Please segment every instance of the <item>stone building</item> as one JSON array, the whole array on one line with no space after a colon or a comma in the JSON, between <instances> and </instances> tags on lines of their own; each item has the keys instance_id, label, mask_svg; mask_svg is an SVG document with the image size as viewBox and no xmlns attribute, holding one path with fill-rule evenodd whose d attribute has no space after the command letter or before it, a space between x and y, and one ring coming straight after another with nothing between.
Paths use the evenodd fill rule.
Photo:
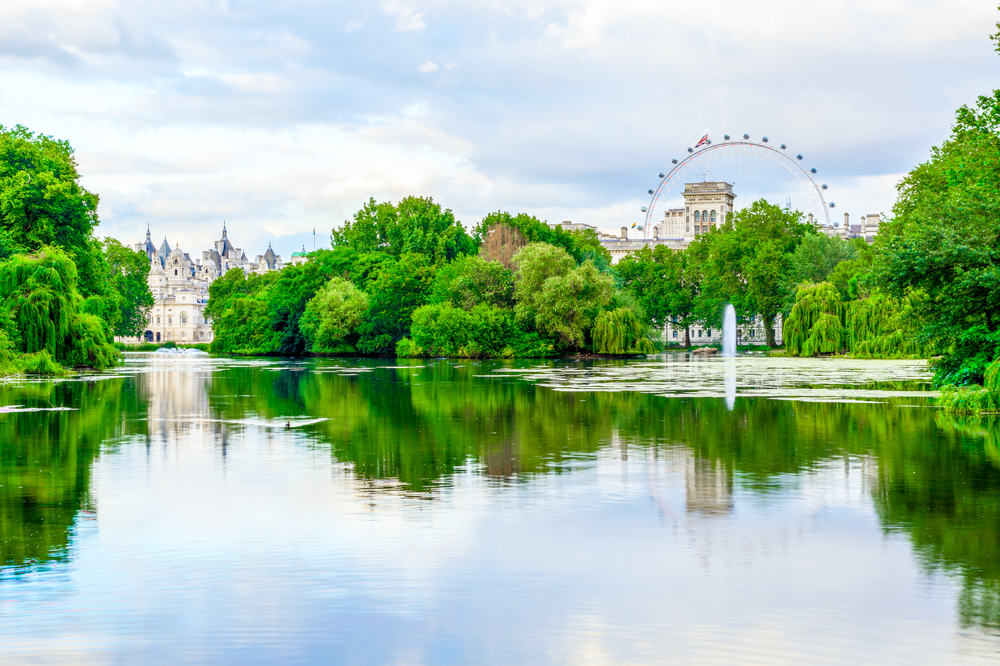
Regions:
<instances>
[{"instance_id":1,"label":"stone building","mask_svg":"<svg viewBox=\"0 0 1000 666\"><path fill-rule=\"evenodd\" d=\"M248 273L263 273L275 270L281 270L283 266L280 255L275 254L269 245L267 252L258 256L256 262L249 262L243 250L232 245L224 223L221 239L214 242L212 250L202 251L201 260L193 259L178 246L172 248L166 239L157 247L152 243L149 228L144 243L135 244L135 249L144 252L150 260L149 287L154 299L154 306L150 311L143 339L150 342L207 343L213 340L212 322L203 315L207 303L209 285L218 277L236 267Z\"/></svg>"},{"instance_id":2,"label":"stone building","mask_svg":"<svg viewBox=\"0 0 1000 666\"><path fill-rule=\"evenodd\" d=\"M766 345L766 332L762 318L758 315L753 322L739 324L737 331L737 344L742 345ZM722 344L723 335L722 328L711 328L700 323L690 326L690 341L692 345ZM683 327L672 321L668 321L664 327L663 340L668 344L675 344L683 346L685 342L685 331ZM783 337L782 333L783 323L782 317L779 312L774 323L775 342L779 345L783 344Z\"/></svg>"}]
</instances>

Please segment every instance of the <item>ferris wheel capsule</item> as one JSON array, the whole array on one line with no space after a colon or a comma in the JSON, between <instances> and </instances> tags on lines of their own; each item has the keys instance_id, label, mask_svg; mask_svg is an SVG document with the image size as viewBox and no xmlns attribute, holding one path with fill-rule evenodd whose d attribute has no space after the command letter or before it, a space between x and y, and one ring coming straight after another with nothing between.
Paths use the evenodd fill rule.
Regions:
<instances>
[{"instance_id":1,"label":"ferris wheel capsule","mask_svg":"<svg viewBox=\"0 0 1000 666\"><path fill-rule=\"evenodd\" d=\"M782 143L781 145L780 143L780 147L783 151L784 150L787 148L786 144Z\"/></svg>"},{"instance_id":2,"label":"ferris wheel capsule","mask_svg":"<svg viewBox=\"0 0 1000 666\"><path fill-rule=\"evenodd\" d=\"M744 135L743 133L743 138L744 140L748 140L750 137L748 136L750 135L745 133Z\"/></svg>"},{"instance_id":3,"label":"ferris wheel capsule","mask_svg":"<svg viewBox=\"0 0 1000 666\"><path fill-rule=\"evenodd\" d=\"M665 174L661 172L658 175L660 179L664 178L665 176Z\"/></svg>"},{"instance_id":4,"label":"ferris wheel capsule","mask_svg":"<svg viewBox=\"0 0 1000 666\"><path fill-rule=\"evenodd\" d=\"M689 147L688 147L687 151L690 153L693 153L693 148Z\"/></svg>"},{"instance_id":5,"label":"ferris wheel capsule","mask_svg":"<svg viewBox=\"0 0 1000 666\"><path fill-rule=\"evenodd\" d=\"M803 159L803 155L801 154L797 154L796 157L798 160L802 160Z\"/></svg>"},{"instance_id":6,"label":"ferris wheel capsule","mask_svg":"<svg viewBox=\"0 0 1000 666\"><path fill-rule=\"evenodd\" d=\"M830 202L829 205L830 208L834 208L836 204L834 203L836 202Z\"/></svg>"},{"instance_id":7,"label":"ferris wheel capsule","mask_svg":"<svg viewBox=\"0 0 1000 666\"><path fill-rule=\"evenodd\" d=\"M812 174L816 174L817 173L817 169L815 168L811 168L810 171Z\"/></svg>"},{"instance_id":8,"label":"ferris wheel capsule","mask_svg":"<svg viewBox=\"0 0 1000 666\"><path fill-rule=\"evenodd\" d=\"M765 135L762 139L763 143L768 143L768 137L766 136Z\"/></svg>"},{"instance_id":9,"label":"ferris wheel capsule","mask_svg":"<svg viewBox=\"0 0 1000 666\"><path fill-rule=\"evenodd\" d=\"M726 134L724 136L724 140L729 141L730 139L730 135Z\"/></svg>"},{"instance_id":10,"label":"ferris wheel capsule","mask_svg":"<svg viewBox=\"0 0 1000 666\"><path fill-rule=\"evenodd\" d=\"M644 206L640 208L642 212L647 212L647 207Z\"/></svg>"},{"instance_id":11,"label":"ferris wheel capsule","mask_svg":"<svg viewBox=\"0 0 1000 666\"><path fill-rule=\"evenodd\" d=\"M677 164L678 162L679 161L675 158L671 160L672 164Z\"/></svg>"},{"instance_id":12,"label":"ferris wheel capsule","mask_svg":"<svg viewBox=\"0 0 1000 666\"><path fill-rule=\"evenodd\" d=\"M828 189L828 185L824 183L824 184L821 185L821 187L823 190L827 190Z\"/></svg>"},{"instance_id":13,"label":"ferris wheel capsule","mask_svg":"<svg viewBox=\"0 0 1000 666\"><path fill-rule=\"evenodd\" d=\"M652 195L654 191L652 190L654 189L649 189L648 192L648 194Z\"/></svg>"},{"instance_id":14,"label":"ferris wheel capsule","mask_svg":"<svg viewBox=\"0 0 1000 666\"><path fill-rule=\"evenodd\" d=\"M644 227L641 223L640 225L637 226L637 230L640 231L642 231Z\"/></svg>"}]
</instances>

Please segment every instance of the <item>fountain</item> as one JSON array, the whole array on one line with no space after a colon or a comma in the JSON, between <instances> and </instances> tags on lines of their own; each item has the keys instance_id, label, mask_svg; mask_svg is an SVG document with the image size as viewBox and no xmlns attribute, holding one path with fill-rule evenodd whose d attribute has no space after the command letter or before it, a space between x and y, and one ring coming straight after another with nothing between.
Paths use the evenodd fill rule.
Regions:
<instances>
[{"instance_id":1,"label":"fountain","mask_svg":"<svg viewBox=\"0 0 1000 666\"><path fill-rule=\"evenodd\" d=\"M735 357L736 353L736 316L734 307L730 304L725 307L723 326L723 334L722 355L728 357Z\"/></svg>"}]
</instances>

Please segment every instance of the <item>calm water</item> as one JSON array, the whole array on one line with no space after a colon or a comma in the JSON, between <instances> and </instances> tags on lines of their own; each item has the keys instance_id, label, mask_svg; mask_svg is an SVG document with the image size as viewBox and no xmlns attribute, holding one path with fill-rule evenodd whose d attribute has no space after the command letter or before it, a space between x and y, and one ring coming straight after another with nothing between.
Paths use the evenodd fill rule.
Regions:
<instances>
[{"instance_id":1,"label":"calm water","mask_svg":"<svg viewBox=\"0 0 1000 666\"><path fill-rule=\"evenodd\" d=\"M731 663L973 664L1000 663L1000 426L987 420L951 419L931 407L922 363L694 358L677 355L630 362L554 363L320 361L314 362L132 359L121 372L77 381L0 385L0 406L22 406L0 416L0 663L624 664Z\"/></svg>"}]
</instances>

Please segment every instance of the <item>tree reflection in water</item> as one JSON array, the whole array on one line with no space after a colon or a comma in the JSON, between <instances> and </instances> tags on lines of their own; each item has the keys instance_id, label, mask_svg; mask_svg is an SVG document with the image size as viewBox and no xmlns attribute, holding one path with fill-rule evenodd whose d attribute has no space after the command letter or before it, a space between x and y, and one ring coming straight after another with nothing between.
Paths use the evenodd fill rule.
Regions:
<instances>
[{"instance_id":1,"label":"tree reflection in water","mask_svg":"<svg viewBox=\"0 0 1000 666\"><path fill-rule=\"evenodd\" d=\"M1000 425L993 419L952 419L925 407L930 401L912 397L875 403L804 402L754 398L668 398L636 391L557 391L495 369L507 366L499 362L420 361L396 363L361 361L217 365L207 368L156 370L94 382L30 383L0 387L3 405L72 406L75 411L0 414L0 564L10 573L66 558L81 510L87 510L91 467L102 446L139 436L148 443L194 433L215 443L224 456L230 431L249 421L282 422L296 417L329 419L300 429L302 444L327 449L334 462L347 463L353 474L372 483L372 492L404 492L432 502L458 471L474 470L499 485L523 483L541 475L570 473L612 447L685 458L687 511L705 517L726 515L734 506L734 489L765 495L836 460L861 471L883 528L906 533L927 571L942 570L962 577L959 617L963 624L1000 628Z\"/></svg>"}]
</instances>

